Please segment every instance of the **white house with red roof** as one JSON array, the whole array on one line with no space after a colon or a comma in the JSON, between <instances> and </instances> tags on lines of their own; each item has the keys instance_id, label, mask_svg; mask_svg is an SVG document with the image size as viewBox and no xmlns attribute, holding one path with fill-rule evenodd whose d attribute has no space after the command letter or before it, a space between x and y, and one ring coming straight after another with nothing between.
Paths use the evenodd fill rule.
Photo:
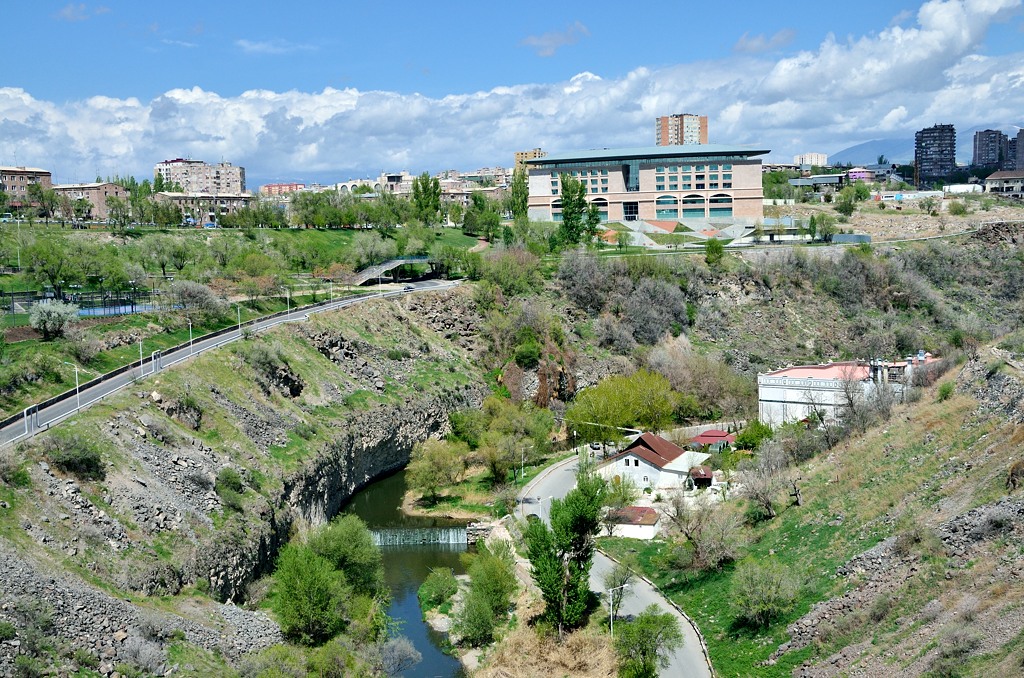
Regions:
<instances>
[{"instance_id":1,"label":"white house with red roof","mask_svg":"<svg viewBox=\"0 0 1024 678\"><path fill-rule=\"evenodd\" d=\"M690 469L701 464L709 458L710 454L689 450L685 450L665 439L651 433L643 433L619 453L609 459L598 467L598 473L609 482L629 478L639 489L669 490L685 486Z\"/></svg>"},{"instance_id":2,"label":"white house with red roof","mask_svg":"<svg viewBox=\"0 0 1024 678\"><path fill-rule=\"evenodd\" d=\"M759 418L761 422L773 426L814 417L818 413L826 420L838 420L847 406L850 397L869 398L888 387L897 401L902 401L907 388L912 382L913 371L937 359L922 350L917 355L891 362L879 360L835 362L816 365L793 366L758 375Z\"/></svg>"}]
</instances>

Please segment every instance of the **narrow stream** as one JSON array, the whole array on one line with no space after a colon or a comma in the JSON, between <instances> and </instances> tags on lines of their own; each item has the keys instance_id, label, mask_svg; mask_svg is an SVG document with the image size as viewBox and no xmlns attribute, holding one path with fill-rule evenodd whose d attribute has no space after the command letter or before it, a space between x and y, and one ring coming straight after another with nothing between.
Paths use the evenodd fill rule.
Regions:
<instances>
[{"instance_id":1,"label":"narrow stream","mask_svg":"<svg viewBox=\"0 0 1024 678\"><path fill-rule=\"evenodd\" d=\"M432 678L464 678L465 674L458 660L442 652L446 636L431 629L422 619L416 592L433 567L450 567L458 574L464 573L458 555L466 550L464 525L453 521L407 516L402 513L401 506L406 487L404 470L375 482L353 496L344 511L360 517L375 534L375 538L381 546L386 579L391 593L391 603L387 613L401 624L401 633L408 637L423 657L422 662L402 675Z\"/></svg>"}]
</instances>

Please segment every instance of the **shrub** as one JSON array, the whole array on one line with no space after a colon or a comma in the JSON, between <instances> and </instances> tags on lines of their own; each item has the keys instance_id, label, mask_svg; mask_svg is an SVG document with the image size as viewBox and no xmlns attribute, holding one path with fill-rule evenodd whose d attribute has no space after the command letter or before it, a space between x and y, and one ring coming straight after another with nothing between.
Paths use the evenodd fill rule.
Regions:
<instances>
[{"instance_id":1,"label":"shrub","mask_svg":"<svg viewBox=\"0 0 1024 678\"><path fill-rule=\"evenodd\" d=\"M73 653L72 657L74 662L80 667L93 668L97 668L100 663L98 658L87 650L80 648L76 648Z\"/></svg>"},{"instance_id":2,"label":"shrub","mask_svg":"<svg viewBox=\"0 0 1024 678\"><path fill-rule=\"evenodd\" d=\"M67 328L74 322L78 320L79 309L77 305L56 301L45 303L38 303L33 305L29 314L29 320L31 327L43 333L43 339L47 341L62 336Z\"/></svg>"},{"instance_id":3,"label":"shrub","mask_svg":"<svg viewBox=\"0 0 1024 678\"><path fill-rule=\"evenodd\" d=\"M11 640L16 637L16 627L11 623L7 621L0 621L0 642Z\"/></svg>"},{"instance_id":4,"label":"shrub","mask_svg":"<svg viewBox=\"0 0 1024 678\"><path fill-rule=\"evenodd\" d=\"M241 476L235 469L228 467L224 467L218 474L214 488L224 507L240 513L243 509L244 501L243 497L244 487Z\"/></svg>"},{"instance_id":5,"label":"shrub","mask_svg":"<svg viewBox=\"0 0 1024 678\"><path fill-rule=\"evenodd\" d=\"M52 464L65 473L69 473L83 480L101 480L105 478L105 470L100 453L96 446L84 436L76 432L66 432L58 434L54 434L44 440L41 444L41 452Z\"/></svg>"},{"instance_id":6,"label":"shrub","mask_svg":"<svg viewBox=\"0 0 1024 678\"><path fill-rule=\"evenodd\" d=\"M541 355L541 345L535 340L531 339L521 344L516 347L514 359L517 365L525 369L531 369L536 367L539 363Z\"/></svg>"},{"instance_id":7,"label":"shrub","mask_svg":"<svg viewBox=\"0 0 1024 678\"><path fill-rule=\"evenodd\" d=\"M90 364L102 350L102 345L100 341L80 328L72 326L65 329L64 333L64 337L68 340L71 353L80 364L85 365Z\"/></svg>"},{"instance_id":8,"label":"shrub","mask_svg":"<svg viewBox=\"0 0 1024 678\"><path fill-rule=\"evenodd\" d=\"M418 590L417 595L423 608L430 609L440 606L449 600L458 590L458 582L451 568L433 568Z\"/></svg>"},{"instance_id":9,"label":"shrub","mask_svg":"<svg viewBox=\"0 0 1024 678\"><path fill-rule=\"evenodd\" d=\"M362 520L354 515L346 514L337 517L329 524L318 531L309 538L308 545L313 552L327 560L334 568L343 572L347 581L356 592L372 596L382 593L385 586L381 553L379 548L375 545L371 534Z\"/></svg>"},{"instance_id":10,"label":"shrub","mask_svg":"<svg viewBox=\"0 0 1024 678\"><path fill-rule=\"evenodd\" d=\"M397 361L409 358L411 354L407 350L403 349L396 348L388 349L387 356L390 360Z\"/></svg>"},{"instance_id":11,"label":"shrub","mask_svg":"<svg viewBox=\"0 0 1024 678\"><path fill-rule=\"evenodd\" d=\"M44 675L45 671L45 667L39 659L25 655L20 655L15 658L14 664L15 668L15 675L19 678L33 678Z\"/></svg>"},{"instance_id":12,"label":"shrub","mask_svg":"<svg viewBox=\"0 0 1024 678\"><path fill-rule=\"evenodd\" d=\"M763 627L785 614L792 608L798 587L787 569L775 562L757 563L749 560L739 565L733 578L733 599L737 608L739 621L750 626Z\"/></svg>"},{"instance_id":13,"label":"shrub","mask_svg":"<svg viewBox=\"0 0 1024 678\"><path fill-rule=\"evenodd\" d=\"M31 479L27 471L22 467L21 462L16 455L15 451L10 449L0 449L0 481L14 487L28 487L31 483Z\"/></svg>"},{"instance_id":14,"label":"shrub","mask_svg":"<svg viewBox=\"0 0 1024 678\"><path fill-rule=\"evenodd\" d=\"M495 618L493 610L484 593L470 590L455 624L455 630L461 638L463 643L476 648L492 642L495 625Z\"/></svg>"},{"instance_id":15,"label":"shrub","mask_svg":"<svg viewBox=\"0 0 1024 678\"><path fill-rule=\"evenodd\" d=\"M172 284L169 291L179 308L195 319L196 315L201 319L210 319L222 317L226 312L228 308L227 304L221 299L208 287L199 283L180 279Z\"/></svg>"},{"instance_id":16,"label":"shrub","mask_svg":"<svg viewBox=\"0 0 1024 678\"><path fill-rule=\"evenodd\" d=\"M331 563L306 546L290 545L281 552L275 573L275 593L273 607L286 637L304 645L319 645L341 631L344 625L345 602L351 595L343 574L335 569Z\"/></svg>"},{"instance_id":17,"label":"shrub","mask_svg":"<svg viewBox=\"0 0 1024 678\"><path fill-rule=\"evenodd\" d=\"M941 384L938 390L937 398L938 402L943 402L949 399L953 395L955 388L955 382L946 382Z\"/></svg>"}]
</instances>

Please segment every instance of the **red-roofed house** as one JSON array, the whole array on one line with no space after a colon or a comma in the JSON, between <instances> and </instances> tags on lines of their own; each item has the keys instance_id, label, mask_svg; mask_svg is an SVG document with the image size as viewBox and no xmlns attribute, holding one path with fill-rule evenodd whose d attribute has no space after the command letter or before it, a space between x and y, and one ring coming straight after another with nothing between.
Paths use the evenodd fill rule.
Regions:
<instances>
[{"instance_id":1,"label":"red-roofed house","mask_svg":"<svg viewBox=\"0 0 1024 678\"><path fill-rule=\"evenodd\" d=\"M629 506L610 510L604 521L610 530L610 536L649 540L658 535L660 515L655 509L648 507Z\"/></svg>"},{"instance_id":2,"label":"red-roofed house","mask_svg":"<svg viewBox=\"0 0 1024 678\"><path fill-rule=\"evenodd\" d=\"M690 441L692 445L696 445L702 447L709 447L711 451L718 451L725 447L734 443L736 436L723 430L715 429L710 429L699 434Z\"/></svg>"},{"instance_id":3,"label":"red-roofed house","mask_svg":"<svg viewBox=\"0 0 1024 678\"><path fill-rule=\"evenodd\" d=\"M673 443L652 433L643 433L619 453L606 461L598 469L599 474L610 482L617 478L630 478L639 489L673 489L684 485L689 469L704 462L711 455L691 450L684 450Z\"/></svg>"}]
</instances>

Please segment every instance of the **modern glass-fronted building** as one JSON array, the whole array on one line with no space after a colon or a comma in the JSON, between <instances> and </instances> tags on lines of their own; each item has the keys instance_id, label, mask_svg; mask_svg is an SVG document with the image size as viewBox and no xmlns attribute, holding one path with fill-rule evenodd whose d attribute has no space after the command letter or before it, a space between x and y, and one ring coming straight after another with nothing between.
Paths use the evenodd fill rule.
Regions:
<instances>
[{"instance_id":1,"label":"modern glass-fronted building","mask_svg":"<svg viewBox=\"0 0 1024 678\"><path fill-rule=\"evenodd\" d=\"M695 144L619 149L603 149L554 154L527 161L529 176L529 218L540 221L561 221L560 178L563 173L581 181L586 187L588 201L597 205L604 221L657 221L728 220L732 222L753 222L763 217L763 199L760 156L770 151L711 144Z\"/></svg>"}]
</instances>

